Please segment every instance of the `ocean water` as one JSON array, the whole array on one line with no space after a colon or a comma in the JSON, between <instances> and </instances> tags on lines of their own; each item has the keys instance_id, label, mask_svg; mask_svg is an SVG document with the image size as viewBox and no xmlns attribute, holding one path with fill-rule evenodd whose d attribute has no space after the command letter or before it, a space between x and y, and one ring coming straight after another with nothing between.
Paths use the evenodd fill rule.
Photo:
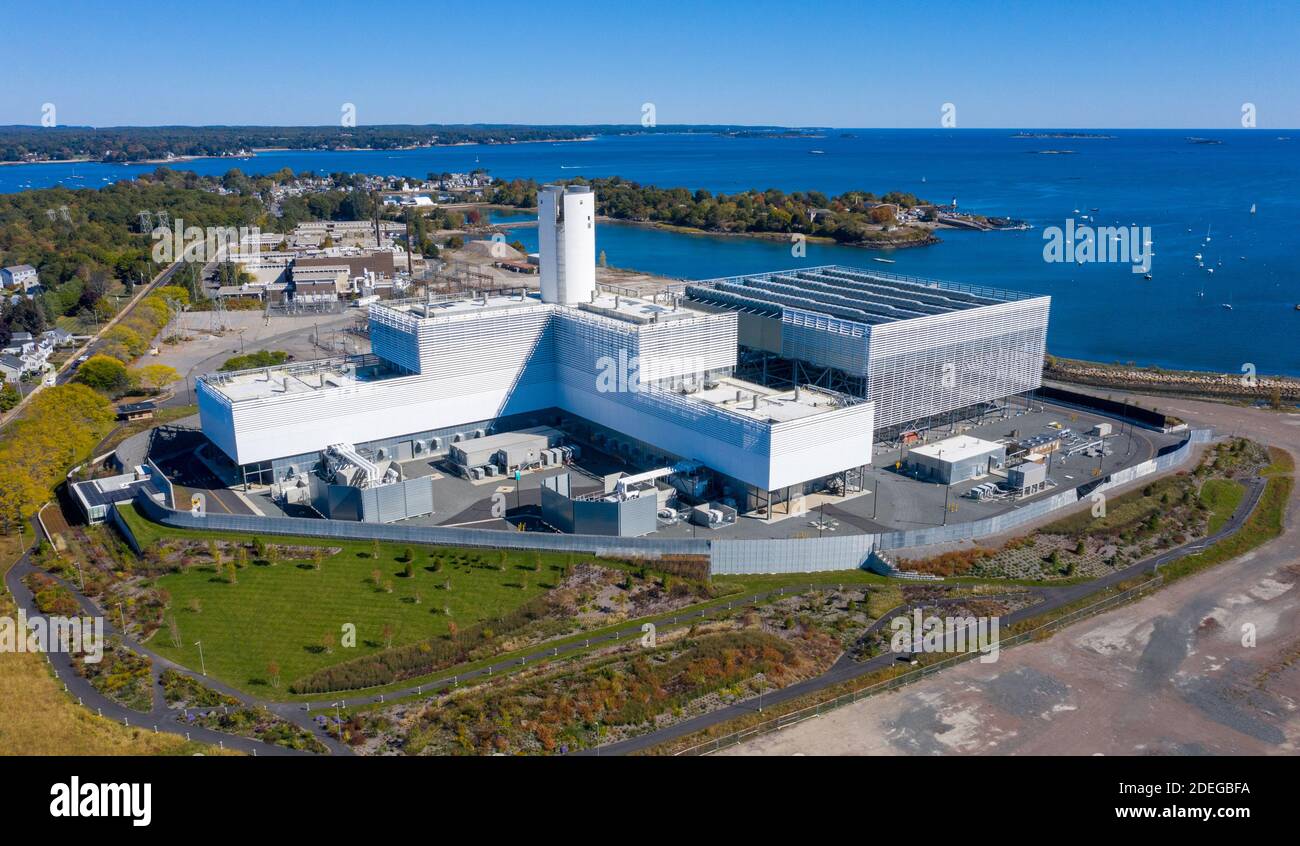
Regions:
<instances>
[{"instance_id":1,"label":"ocean water","mask_svg":"<svg viewBox=\"0 0 1300 846\"><path fill-rule=\"evenodd\" d=\"M1025 219L1033 230L983 233L943 230L939 246L884 252L809 243L806 257L794 258L788 244L745 238L684 235L612 223L598 228L598 244L612 265L692 279L836 263L1053 295L1049 350L1062 356L1231 372L1251 363L1259 373L1300 374L1300 161L1300 132L1257 129L1235 131L1097 131L1114 138L1018 138L1014 130L828 130L823 137L746 139L701 135L612 136L588 142L453 147L390 152L273 151L246 160L214 159L179 163L176 167L216 175L236 166L251 174L279 170L351 171L411 176L484 167L497 177L545 180L617 175L644 183L724 191L774 187L789 191L906 190L936 202L956 201L963 210ZM1063 226L1068 217L1085 224L1150 227L1154 253L1149 281L1125 264L1050 263L1044 260L1044 227ZM0 167L0 192L47 186L95 187L153 169L149 166L41 164ZM509 233L535 250L536 231L517 227ZM1192 134L1221 143L1192 143ZM871 260L888 255L893 266ZM1201 251L1205 269L1192 258Z\"/></svg>"}]
</instances>

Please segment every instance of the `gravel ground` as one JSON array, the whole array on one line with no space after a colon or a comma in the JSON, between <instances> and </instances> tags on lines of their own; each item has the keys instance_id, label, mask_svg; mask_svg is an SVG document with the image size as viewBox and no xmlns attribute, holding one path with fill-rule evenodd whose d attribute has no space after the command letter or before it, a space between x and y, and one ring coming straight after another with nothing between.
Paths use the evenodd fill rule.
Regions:
<instances>
[{"instance_id":1,"label":"gravel ground","mask_svg":"<svg viewBox=\"0 0 1300 846\"><path fill-rule=\"evenodd\" d=\"M1137 602L1081 622L1046 641L1005 650L996 664L967 663L894 693L877 696L718 754L1034 754L1038 755L1237 754L1297 754L1300 730L1300 545L1296 531L1300 499L1292 497L1284 536L1237 560L1183 580ZM1300 414L1271 412L1183 400L1159 402L1162 410L1285 448L1300 457ZM1243 626L1254 627L1256 646L1243 645Z\"/></svg>"}]
</instances>

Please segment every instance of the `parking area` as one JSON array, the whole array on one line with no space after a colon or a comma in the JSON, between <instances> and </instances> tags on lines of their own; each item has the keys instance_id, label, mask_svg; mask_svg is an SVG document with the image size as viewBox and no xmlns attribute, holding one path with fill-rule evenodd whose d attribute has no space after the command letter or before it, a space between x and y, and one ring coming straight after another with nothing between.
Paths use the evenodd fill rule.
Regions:
<instances>
[{"instance_id":1,"label":"parking area","mask_svg":"<svg viewBox=\"0 0 1300 846\"><path fill-rule=\"evenodd\" d=\"M1153 458L1162 449L1183 441L1185 433L1165 434L1133 427L1099 414L1040 403L1031 408L1018 407L921 433L910 444L877 444L861 487L845 495L817 494L803 498L804 512L787 516L781 503L771 520L756 515L741 516L735 523L714 528L698 527L683 518L686 506L679 507L679 519L660 520L652 538L801 538L911 530L995 516ZM568 471L575 495L599 492L606 474L647 470L583 443L580 458L567 466L550 466L524 473L518 480L506 475L474 481L459 476L443 458L411 460L401 465L406 478L433 477L433 514L406 520L405 524L507 530L551 531L541 521L540 488L544 479ZM996 471L949 486L908 475L908 451L958 435L1005 444L1009 458L1017 453L1014 444L1043 434L1060 441L1060 447L1044 456L1047 482L1037 493L1017 498L1000 491L995 497L981 501L965 496L973 487L1005 482L1005 471ZM161 464L185 499L194 490L208 492L210 510L249 513L249 505L267 515L320 516L304 505L281 509L262 490L242 494L227 490L195 450L172 446ZM1098 423L1111 425L1111 433L1100 439L1086 434Z\"/></svg>"},{"instance_id":2,"label":"parking area","mask_svg":"<svg viewBox=\"0 0 1300 846\"><path fill-rule=\"evenodd\" d=\"M787 538L898 531L942 525L948 522L969 522L1000 514L1152 458L1160 449L1181 442L1185 433L1166 434L1128 426L1102 415L1058 406L1036 404L1031 409L1017 408L929 431L907 446L881 446L874 450L873 465L866 474L863 490L844 495L810 495L804 499L805 513L786 517L779 505L773 520L742 516L734 524L712 529L698 527L684 520L662 521L652 537ZM527 529L545 529L539 525L541 480L563 472L571 472L576 494L599 491L603 475L619 471L634 472L645 470L583 444L582 458L573 465L525 473L517 484L513 478L499 477L472 482L459 477L437 462L415 461L404 464L406 475L437 475L434 491L435 514L409 521L414 524L509 529L523 523ZM988 475L949 486L914 478L904 472L908 450L960 434L991 441L1011 443L1046 433L1060 438L1062 448L1046 456L1048 484L1039 492L1023 498L1005 497L979 502L964 495L974 486L1002 481L1004 475ZM1104 447L1081 451L1099 440L1086 435L1098 423L1110 423L1113 432L1102 440ZM1074 455L1066 455L1075 446L1082 450Z\"/></svg>"}]
</instances>

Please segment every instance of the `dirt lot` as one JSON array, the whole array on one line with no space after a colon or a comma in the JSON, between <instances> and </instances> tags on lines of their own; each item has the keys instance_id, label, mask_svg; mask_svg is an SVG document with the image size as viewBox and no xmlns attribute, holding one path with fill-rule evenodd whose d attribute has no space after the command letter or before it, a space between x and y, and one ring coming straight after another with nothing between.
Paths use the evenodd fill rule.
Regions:
<instances>
[{"instance_id":1,"label":"dirt lot","mask_svg":"<svg viewBox=\"0 0 1300 846\"><path fill-rule=\"evenodd\" d=\"M365 317L362 309L347 309L338 314L272 315L268 318L262 311L191 312L183 315L175 334L184 340L174 343L158 342L159 356L152 361L172 366L187 379L218 369L226 360L241 353L262 350L284 350L300 360L328 357L332 354L369 352L369 344L365 338L343 331ZM182 385L177 391L178 398L187 392ZM321 346L313 342L319 329Z\"/></svg>"},{"instance_id":2,"label":"dirt lot","mask_svg":"<svg viewBox=\"0 0 1300 846\"><path fill-rule=\"evenodd\" d=\"M969 663L894 693L872 698L728 750L721 754L1074 754L1296 754L1300 733L1300 545L1296 531L1300 500L1293 498L1286 518L1287 534L1242 558L1177 583L1142 600L1072 626L1047 641L1006 650L996 664ZM1300 416L1185 401L1170 412L1300 453ZM1256 646L1242 645L1246 626L1254 627Z\"/></svg>"}]
</instances>

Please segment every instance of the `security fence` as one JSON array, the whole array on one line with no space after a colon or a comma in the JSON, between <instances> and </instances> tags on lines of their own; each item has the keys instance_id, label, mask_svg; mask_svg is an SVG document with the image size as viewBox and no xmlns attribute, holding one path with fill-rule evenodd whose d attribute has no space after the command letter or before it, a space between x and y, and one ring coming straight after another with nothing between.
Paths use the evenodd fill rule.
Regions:
<instances>
[{"instance_id":1,"label":"security fence","mask_svg":"<svg viewBox=\"0 0 1300 846\"><path fill-rule=\"evenodd\" d=\"M1193 445L1212 440L1212 429L1191 430L1188 438L1173 449L1150 460L983 520L890 533L850 535L822 538L763 539L664 539L528 532L372 523L319 519L207 513L203 515L173 510L140 493L135 501L149 519L171 528L276 535L472 547L570 552L613 557L659 558L670 555L709 556L712 574L765 574L859 569L873 550L899 549L973 539L1001 534L1080 502L1096 493L1181 465L1189 456ZM122 519L112 521L133 541Z\"/></svg>"},{"instance_id":2,"label":"security fence","mask_svg":"<svg viewBox=\"0 0 1300 846\"><path fill-rule=\"evenodd\" d=\"M879 693L897 689L921 680L938 672L981 656L979 650L956 655L878 683L868 685L817 704L789 712L772 719L674 753L679 756L696 756L709 754L760 736L776 732ZM1106 611L1137 598L1159 586L1164 579L1158 575L1148 581L1134 587L1058 617L1032 629L997 641L999 650L1005 649L1035 640L1087 617Z\"/></svg>"}]
</instances>

